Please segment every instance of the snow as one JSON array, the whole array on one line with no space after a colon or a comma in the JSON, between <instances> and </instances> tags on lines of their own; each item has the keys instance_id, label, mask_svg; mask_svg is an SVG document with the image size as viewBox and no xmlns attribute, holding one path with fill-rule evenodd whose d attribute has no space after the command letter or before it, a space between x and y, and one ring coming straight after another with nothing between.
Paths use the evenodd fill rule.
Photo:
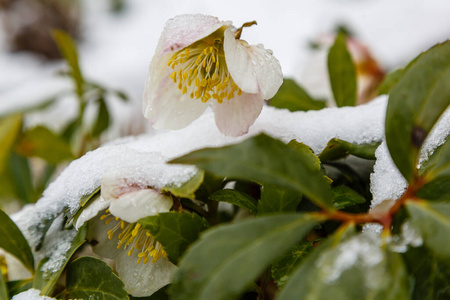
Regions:
<instances>
[{"instance_id":1,"label":"snow","mask_svg":"<svg viewBox=\"0 0 450 300\"><path fill-rule=\"evenodd\" d=\"M40 290L34 289L30 289L26 291L21 293L14 296L13 296L12 300L48 300L55 299L55 298L44 296L40 296Z\"/></svg>"},{"instance_id":2,"label":"snow","mask_svg":"<svg viewBox=\"0 0 450 300\"><path fill-rule=\"evenodd\" d=\"M259 133L264 132L285 142L295 139L310 146L316 154L320 153L330 139L336 137L350 142L365 143L382 140L384 129L384 117L387 100L384 95L368 104L355 107L329 108L318 111L300 112L293 112L266 106L248 134L237 138L222 136L215 125L213 112L209 111L184 129L144 135L134 138L130 137L112 142L87 154L71 163L54 182L50 184L32 210L13 217L21 229L27 231L25 235L34 247L40 239L41 220L58 216L67 206L71 214L78 209L80 197L91 193L100 186L103 174L126 178L128 183L142 187L151 187L158 190L168 185L180 185L190 179L197 171L195 167L179 165L167 165L167 161L200 148L221 146L239 142Z\"/></svg>"}]
</instances>

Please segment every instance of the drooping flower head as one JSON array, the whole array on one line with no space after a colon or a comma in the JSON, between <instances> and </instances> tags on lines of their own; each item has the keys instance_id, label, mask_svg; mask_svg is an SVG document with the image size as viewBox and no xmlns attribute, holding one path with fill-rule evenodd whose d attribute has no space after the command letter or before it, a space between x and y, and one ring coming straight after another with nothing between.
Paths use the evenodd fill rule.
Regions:
<instances>
[{"instance_id":1,"label":"drooping flower head","mask_svg":"<svg viewBox=\"0 0 450 300\"><path fill-rule=\"evenodd\" d=\"M270 50L266 50L262 45L250 45L245 41L240 39L242 28L257 23L250 22L237 29L232 26L230 21L221 21L214 17L202 15L180 15L168 21L162 34L155 54L151 62L143 102L143 112L155 128L168 129L177 129L185 127L201 115L208 105L212 107L218 129L225 135L238 136L246 133L261 111L264 101L273 97L282 83L282 73L279 63Z\"/></svg>"}]
</instances>

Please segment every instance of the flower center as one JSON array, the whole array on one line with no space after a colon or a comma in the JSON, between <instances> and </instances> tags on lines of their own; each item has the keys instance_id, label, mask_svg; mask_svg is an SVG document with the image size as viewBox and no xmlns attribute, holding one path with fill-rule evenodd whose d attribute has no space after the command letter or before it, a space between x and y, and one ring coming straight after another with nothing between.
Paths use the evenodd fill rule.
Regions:
<instances>
[{"instance_id":1,"label":"flower center","mask_svg":"<svg viewBox=\"0 0 450 300\"><path fill-rule=\"evenodd\" d=\"M215 99L218 103L222 103L224 99L231 100L237 93L238 97L242 94L241 90L232 79L227 68L223 47L223 38L219 38L221 32L223 37L223 30L219 30L207 37L175 53L167 65L174 69L170 76L174 83L178 83L178 87L182 92L183 95L188 93L191 99L199 99L205 103L211 98Z\"/></svg>"},{"instance_id":2,"label":"flower center","mask_svg":"<svg viewBox=\"0 0 450 300\"><path fill-rule=\"evenodd\" d=\"M123 250L128 251L128 256L131 256L134 250L139 250L137 263L138 265L141 261L145 264L152 258L152 263L154 263L162 257L167 258L167 254L164 250L161 244L156 241L147 230L142 227L139 223L129 223L122 220L121 219L110 214L109 210L107 210L100 218L101 221L105 220L106 225L112 222L116 222L116 225L110 230L107 233L108 238L112 240L117 231L118 235L118 240L117 249L121 249L123 246Z\"/></svg>"}]
</instances>

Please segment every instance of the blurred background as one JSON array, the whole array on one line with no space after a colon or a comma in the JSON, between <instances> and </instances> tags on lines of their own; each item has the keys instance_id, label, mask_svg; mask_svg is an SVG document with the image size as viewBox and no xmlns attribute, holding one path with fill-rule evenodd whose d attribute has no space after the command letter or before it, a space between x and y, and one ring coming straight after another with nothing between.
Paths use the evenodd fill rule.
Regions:
<instances>
[{"instance_id":1,"label":"blurred background","mask_svg":"<svg viewBox=\"0 0 450 300\"><path fill-rule=\"evenodd\" d=\"M252 44L262 43L266 48L272 49L281 64L285 77L293 78L315 97L325 99L331 97L327 80L326 55L337 31L345 31L349 37L348 46L358 70L359 104L368 101L375 95L377 87L387 73L404 66L422 51L450 36L450 0L313 0L207 1L141 0L0 0L0 136L2 140L0 155L0 207L10 213L25 203L36 201L45 187L67 162L115 138L151 131L141 112L142 95L149 64L166 21L177 14L198 13L214 15L223 20L231 20L237 28L245 22L256 20L259 25L244 29L241 38ZM69 70L51 34L51 29L60 29L72 37L78 50L78 62L82 75L84 89L77 91L73 65ZM63 155L57 160L47 146L58 147L60 138L69 143L71 155ZM36 135L47 137L46 146L36 144ZM4 136L14 136L6 143ZM68 39L62 39L59 43L67 43ZM11 133L14 126L19 129Z\"/></svg>"}]
</instances>

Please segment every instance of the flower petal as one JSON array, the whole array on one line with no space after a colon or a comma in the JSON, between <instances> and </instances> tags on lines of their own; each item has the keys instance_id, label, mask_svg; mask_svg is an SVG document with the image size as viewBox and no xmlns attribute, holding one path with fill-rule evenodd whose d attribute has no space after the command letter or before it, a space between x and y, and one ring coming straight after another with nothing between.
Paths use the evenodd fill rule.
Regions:
<instances>
[{"instance_id":1,"label":"flower petal","mask_svg":"<svg viewBox=\"0 0 450 300\"><path fill-rule=\"evenodd\" d=\"M207 36L223 26L231 26L231 21L221 21L216 17L199 14L183 14L168 20L161 35L157 49L157 54L159 56L182 49L187 46ZM158 53L159 49L160 53Z\"/></svg>"},{"instance_id":2,"label":"flower petal","mask_svg":"<svg viewBox=\"0 0 450 300\"><path fill-rule=\"evenodd\" d=\"M127 222L132 223L136 222L143 217L155 215L161 212L168 212L174 203L169 196L164 195L153 189L144 189L124 194L118 198L111 201L111 204L109 210L111 214Z\"/></svg>"},{"instance_id":3,"label":"flower petal","mask_svg":"<svg viewBox=\"0 0 450 300\"><path fill-rule=\"evenodd\" d=\"M264 100L260 94L252 94L244 93L240 96L238 96L230 100L226 100L222 103L212 102L212 106L214 111L216 124L218 128L224 135L233 136L239 136L248 132L249 128L255 121L259 115L263 106Z\"/></svg>"},{"instance_id":4,"label":"flower petal","mask_svg":"<svg viewBox=\"0 0 450 300\"><path fill-rule=\"evenodd\" d=\"M228 69L234 81L242 91L249 93L261 93L264 99L270 99L276 94L283 81L283 77L279 61L273 56L271 51L266 49L260 44L256 46L250 45L246 42L242 40L236 40L233 33L230 29L225 29L224 45L225 57Z\"/></svg>"},{"instance_id":5,"label":"flower petal","mask_svg":"<svg viewBox=\"0 0 450 300\"><path fill-rule=\"evenodd\" d=\"M126 251L121 251L123 252L116 257L116 269L120 277L125 284L125 288L129 293L135 297L142 297L150 295L171 282L173 275L178 268L166 258L161 258L154 263L150 262L146 264L141 263L137 264L135 255L128 256Z\"/></svg>"},{"instance_id":6,"label":"flower petal","mask_svg":"<svg viewBox=\"0 0 450 300\"><path fill-rule=\"evenodd\" d=\"M87 221L93 218L97 215L99 211L104 210L110 205L110 201L106 201L101 197L99 197L91 203L86 207L84 207L76 222L75 227L77 230Z\"/></svg>"},{"instance_id":7,"label":"flower petal","mask_svg":"<svg viewBox=\"0 0 450 300\"><path fill-rule=\"evenodd\" d=\"M117 249L118 242L117 238L109 239L107 232L112 229L118 223L114 222L110 222L109 224L105 224L105 221L101 221L99 217L93 218L89 221L88 231L86 239L92 243L92 248L95 253L100 256L106 258L115 259L115 257L123 252L128 252L121 249Z\"/></svg>"},{"instance_id":8,"label":"flower petal","mask_svg":"<svg viewBox=\"0 0 450 300\"><path fill-rule=\"evenodd\" d=\"M173 69L167 67L167 64L164 64L165 72L161 80L154 83L150 77L155 76L159 76L157 71L153 71L149 76L144 94L143 107L144 116L149 119L154 128L161 129L179 129L185 127L200 116L207 107L207 104L197 99L191 99L188 94L183 95L181 90L179 90L176 84L170 78L170 74Z\"/></svg>"}]
</instances>

